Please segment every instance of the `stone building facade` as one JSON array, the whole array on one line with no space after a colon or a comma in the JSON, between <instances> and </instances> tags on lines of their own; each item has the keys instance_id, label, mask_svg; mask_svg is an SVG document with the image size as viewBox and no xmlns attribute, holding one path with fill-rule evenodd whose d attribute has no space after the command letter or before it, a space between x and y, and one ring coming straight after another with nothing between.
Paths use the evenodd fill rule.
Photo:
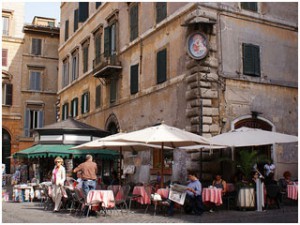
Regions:
<instances>
[{"instance_id":1,"label":"stone building facade","mask_svg":"<svg viewBox=\"0 0 300 225\"><path fill-rule=\"evenodd\" d=\"M14 172L15 162L9 158L14 153L31 146L34 142L30 129L41 127L56 121L55 113L57 96L57 69L58 55L59 29L55 24L55 19L35 17L32 24L24 26L24 3L10 3L4 2L2 5L2 22L3 26L2 35L2 144L3 163L6 163L6 173Z\"/></svg>"},{"instance_id":2,"label":"stone building facade","mask_svg":"<svg viewBox=\"0 0 300 225\"><path fill-rule=\"evenodd\" d=\"M58 118L62 120L72 117L86 123L114 133L136 130L162 122L208 137L242 126L256 127L296 135L298 89L297 76L297 3L203 3L173 2L161 3L151 2L129 3L125 2L97 3L66 3L61 4L61 28L59 49L58 102ZM191 153L175 150L171 158L172 163L166 171L172 180L184 180L186 169L196 169L203 180L210 180L213 173L224 168L212 162L222 154L230 156L231 152L210 151L201 153L197 152ZM295 145L283 146L273 145L264 150L277 164L277 176L281 176L283 170L289 169L297 177L297 149ZM146 182L155 175L155 162L158 158L156 151L140 153L133 161L131 153L124 159L138 167L134 179L143 178Z\"/></svg>"}]
</instances>

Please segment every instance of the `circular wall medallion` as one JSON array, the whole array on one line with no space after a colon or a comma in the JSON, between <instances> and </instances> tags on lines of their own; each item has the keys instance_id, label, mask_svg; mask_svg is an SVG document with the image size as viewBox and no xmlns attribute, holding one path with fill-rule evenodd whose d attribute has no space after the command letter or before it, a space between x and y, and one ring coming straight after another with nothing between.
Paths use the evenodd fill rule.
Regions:
<instances>
[{"instance_id":1,"label":"circular wall medallion","mask_svg":"<svg viewBox=\"0 0 300 225\"><path fill-rule=\"evenodd\" d=\"M197 32L192 34L188 37L187 43L187 47L189 55L193 58L198 60L202 59L207 56L208 50L208 45L206 36L203 33Z\"/></svg>"}]
</instances>

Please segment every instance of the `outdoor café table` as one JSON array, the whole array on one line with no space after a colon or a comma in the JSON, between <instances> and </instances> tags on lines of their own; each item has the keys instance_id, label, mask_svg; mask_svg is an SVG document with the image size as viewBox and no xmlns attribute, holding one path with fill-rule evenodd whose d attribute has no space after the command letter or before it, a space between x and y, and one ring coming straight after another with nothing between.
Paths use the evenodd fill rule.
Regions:
<instances>
[{"instance_id":1,"label":"outdoor caf\u00e9 table","mask_svg":"<svg viewBox=\"0 0 300 225\"><path fill-rule=\"evenodd\" d=\"M219 205L223 204L222 197L222 189L220 188L203 188L202 193L202 201L205 202L211 202L217 204L215 205Z\"/></svg>"},{"instance_id":2,"label":"outdoor caf\u00e9 table","mask_svg":"<svg viewBox=\"0 0 300 225\"><path fill-rule=\"evenodd\" d=\"M238 199L237 206L241 208L250 208L255 207L255 193L254 188L250 187L244 187L240 189L238 193Z\"/></svg>"},{"instance_id":3,"label":"outdoor caf\u00e9 table","mask_svg":"<svg viewBox=\"0 0 300 225\"><path fill-rule=\"evenodd\" d=\"M294 200L297 200L298 196L298 185L294 184L290 185L287 185L287 197Z\"/></svg>"},{"instance_id":4,"label":"outdoor caf\u00e9 table","mask_svg":"<svg viewBox=\"0 0 300 225\"><path fill-rule=\"evenodd\" d=\"M142 204L151 204L151 200L149 195L151 192L151 188L150 186L144 187L146 186L135 186L133 190L133 195L141 195L141 197L139 197L135 200L139 203ZM146 192L146 188L148 188L148 189ZM148 194L147 192L148 191Z\"/></svg>"},{"instance_id":5,"label":"outdoor caf\u00e9 table","mask_svg":"<svg viewBox=\"0 0 300 225\"><path fill-rule=\"evenodd\" d=\"M113 208L114 206L114 198L113 191L111 190L90 190L88 193L86 201L87 201L87 204L92 204L90 203L98 201L102 202L102 207L107 208Z\"/></svg>"}]
</instances>

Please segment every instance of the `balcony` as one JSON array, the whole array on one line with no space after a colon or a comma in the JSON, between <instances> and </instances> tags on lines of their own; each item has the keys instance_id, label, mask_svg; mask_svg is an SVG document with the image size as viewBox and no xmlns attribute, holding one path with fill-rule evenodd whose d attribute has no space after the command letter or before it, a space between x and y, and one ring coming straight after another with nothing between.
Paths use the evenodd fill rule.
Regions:
<instances>
[{"instance_id":1,"label":"balcony","mask_svg":"<svg viewBox=\"0 0 300 225\"><path fill-rule=\"evenodd\" d=\"M93 76L97 78L108 78L116 74L120 73L120 72L122 69L121 63L118 59L118 57L116 54L105 57L104 54L101 54L100 57L96 57L93 61Z\"/></svg>"}]
</instances>

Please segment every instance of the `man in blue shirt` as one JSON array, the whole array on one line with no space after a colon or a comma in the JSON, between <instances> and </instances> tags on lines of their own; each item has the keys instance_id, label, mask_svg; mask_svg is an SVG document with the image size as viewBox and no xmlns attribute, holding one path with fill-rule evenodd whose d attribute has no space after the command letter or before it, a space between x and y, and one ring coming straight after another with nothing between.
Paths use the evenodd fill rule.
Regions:
<instances>
[{"instance_id":1,"label":"man in blue shirt","mask_svg":"<svg viewBox=\"0 0 300 225\"><path fill-rule=\"evenodd\" d=\"M189 214L193 212L194 212L195 215L200 215L204 212L203 206L201 192L202 194L202 186L195 173L191 171L189 172L188 173L188 178L190 181L188 185L187 186L186 193L187 193L184 204L184 211ZM175 202L171 201L170 206L168 210L168 215L171 216L173 215L174 203Z\"/></svg>"}]
</instances>

